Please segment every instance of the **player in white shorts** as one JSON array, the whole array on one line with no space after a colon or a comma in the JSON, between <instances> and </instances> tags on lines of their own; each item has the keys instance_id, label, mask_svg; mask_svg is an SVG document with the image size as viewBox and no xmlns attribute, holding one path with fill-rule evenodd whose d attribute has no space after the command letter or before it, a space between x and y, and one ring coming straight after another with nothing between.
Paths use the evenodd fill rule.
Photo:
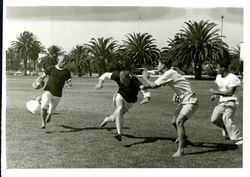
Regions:
<instances>
[{"instance_id":1,"label":"player in white shorts","mask_svg":"<svg viewBox=\"0 0 250 177\"><path fill-rule=\"evenodd\" d=\"M179 157L183 155L184 155L184 150L186 138L188 136L186 136L184 124L186 120L191 117L191 116L196 110L198 106L198 100L196 96L191 87L190 83L180 74L175 70L171 68L171 64L172 64L171 60L167 59L161 59L158 64L157 68L159 72L163 73L157 80L153 81L149 80L149 78L148 74L146 70L143 71L143 79L147 82L149 86L145 86L145 88L151 88L153 89L168 85L174 92L176 94L174 99L178 98L179 102L179 103L176 109L175 115L172 121L173 126L176 128L178 137L177 140L178 144L178 148L176 152L176 153L173 154L173 157Z\"/></svg>"},{"instance_id":2,"label":"player in white shorts","mask_svg":"<svg viewBox=\"0 0 250 177\"><path fill-rule=\"evenodd\" d=\"M231 62L225 59L221 59L217 65L217 66L216 70L218 74L215 81L218 87L218 90L212 89L210 89L210 93L212 94L211 98L212 102L216 97L216 94L220 96L219 100L219 104L214 108L211 118L211 122L222 129L222 135L227 139L229 139L235 142L235 144L239 145L243 143L243 138L239 135L241 134L238 128L235 124L233 120L235 112L237 108L238 101L237 92L237 87L241 87L241 82L239 78L235 75L231 73L228 71L228 67L230 63Z\"/></svg>"},{"instance_id":3,"label":"player in white shorts","mask_svg":"<svg viewBox=\"0 0 250 177\"><path fill-rule=\"evenodd\" d=\"M33 114L40 114L41 104L41 99L42 99L39 95L35 100L33 99L27 102L26 105L27 110Z\"/></svg>"},{"instance_id":4,"label":"player in white shorts","mask_svg":"<svg viewBox=\"0 0 250 177\"><path fill-rule=\"evenodd\" d=\"M51 118L51 116L55 110L62 96L63 88L66 82L68 88L72 88L70 71L69 70L65 68L68 61L65 57L66 56L62 54L58 56L58 62L55 66L51 66L37 79L43 79L47 76L49 77L46 85L44 89L44 92L42 96L41 107L41 119L42 123L41 127L43 130L46 126L46 123L50 122Z\"/></svg>"},{"instance_id":5,"label":"player in white shorts","mask_svg":"<svg viewBox=\"0 0 250 177\"><path fill-rule=\"evenodd\" d=\"M150 98L150 92L141 90L141 86L143 86L142 84L135 76L131 75L129 71L123 70L123 71L108 72L104 73L99 79L99 81L97 85L96 84L96 89L101 89L105 80L108 79L114 80L118 85L119 86L119 90L114 94L113 101L115 108L115 110L111 116L105 118L101 125L101 127L105 126L109 121L115 122L116 124L117 133L115 134L115 138L119 141L123 140L122 139L122 135L123 117L126 112L132 107L135 102L137 102L137 96L140 89L144 96L144 98L141 103L142 104L148 103Z\"/></svg>"}]
</instances>

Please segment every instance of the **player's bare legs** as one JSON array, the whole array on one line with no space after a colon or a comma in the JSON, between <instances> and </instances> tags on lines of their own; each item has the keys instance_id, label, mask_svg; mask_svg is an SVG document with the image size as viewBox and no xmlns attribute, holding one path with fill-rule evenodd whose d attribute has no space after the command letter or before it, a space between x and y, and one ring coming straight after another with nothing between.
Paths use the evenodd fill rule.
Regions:
<instances>
[{"instance_id":1,"label":"player's bare legs","mask_svg":"<svg viewBox=\"0 0 250 177\"><path fill-rule=\"evenodd\" d=\"M49 123L51 120L51 114L48 114L45 121L47 122L45 123Z\"/></svg>"},{"instance_id":2,"label":"player's bare legs","mask_svg":"<svg viewBox=\"0 0 250 177\"><path fill-rule=\"evenodd\" d=\"M41 120L42 122L41 129L44 129L46 126L46 122L45 121L47 114L47 109L41 109L40 113L41 115Z\"/></svg>"},{"instance_id":3,"label":"player's bare legs","mask_svg":"<svg viewBox=\"0 0 250 177\"><path fill-rule=\"evenodd\" d=\"M175 154L173 154L173 157L180 157L184 155L185 142L186 138L185 129L184 124L187 119L185 115L179 114L179 117L178 115L176 122L177 130L179 145L178 143L178 148Z\"/></svg>"}]
</instances>

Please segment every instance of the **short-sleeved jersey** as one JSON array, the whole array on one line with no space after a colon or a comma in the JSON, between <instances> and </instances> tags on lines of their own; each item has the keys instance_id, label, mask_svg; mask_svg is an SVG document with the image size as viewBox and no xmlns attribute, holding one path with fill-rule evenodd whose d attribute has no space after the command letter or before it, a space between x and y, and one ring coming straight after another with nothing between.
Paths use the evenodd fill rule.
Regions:
<instances>
[{"instance_id":1,"label":"short-sleeved jersey","mask_svg":"<svg viewBox=\"0 0 250 177\"><path fill-rule=\"evenodd\" d=\"M129 103L135 103L137 100L137 96L140 89L140 85L142 85L142 84L136 77L131 75L131 81L129 86L125 86L125 85L121 83L120 78L119 72L113 72L110 78L110 79L115 81L118 84L119 88L118 93Z\"/></svg>"},{"instance_id":2,"label":"short-sleeved jersey","mask_svg":"<svg viewBox=\"0 0 250 177\"><path fill-rule=\"evenodd\" d=\"M48 82L47 83L44 89L50 91L53 96L61 97L62 96L62 92L65 82L71 78L70 71L67 69L60 70L55 67L56 66L50 66L45 72L45 74L49 76Z\"/></svg>"},{"instance_id":3,"label":"short-sleeved jersey","mask_svg":"<svg viewBox=\"0 0 250 177\"><path fill-rule=\"evenodd\" d=\"M241 82L239 78L235 75L231 73L230 73L225 77L224 78L220 75L221 74L217 75L215 82L218 86L220 91L229 91L227 90L233 87L239 87L241 84ZM237 94L237 89L233 94L232 96L220 96L220 100L218 101L222 102L232 100L238 101Z\"/></svg>"},{"instance_id":4,"label":"short-sleeved jersey","mask_svg":"<svg viewBox=\"0 0 250 177\"><path fill-rule=\"evenodd\" d=\"M172 69L170 69L167 71L162 75L155 81L155 84L159 86L161 85L163 86L167 85L171 87L175 93L179 96L182 102L186 100L184 99L188 99L189 96L193 95L193 92L190 84L186 79L185 77L184 77L176 71Z\"/></svg>"}]
</instances>

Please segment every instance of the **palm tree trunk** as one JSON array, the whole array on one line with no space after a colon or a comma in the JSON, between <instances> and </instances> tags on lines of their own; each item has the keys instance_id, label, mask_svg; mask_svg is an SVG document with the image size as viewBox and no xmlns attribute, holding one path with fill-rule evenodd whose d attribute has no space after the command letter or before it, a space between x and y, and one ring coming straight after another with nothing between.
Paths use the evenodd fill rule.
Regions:
<instances>
[{"instance_id":1,"label":"palm tree trunk","mask_svg":"<svg viewBox=\"0 0 250 177\"><path fill-rule=\"evenodd\" d=\"M24 76L28 75L27 74L26 72L27 68L27 59L24 59Z\"/></svg>"},{"instance_id":2,"label":"palm tree trunk","mask_svg":"<svg viewBox=\"0 0 250 177\"><path fill-rule=\"evenodd\" d=\"M194 67L195 71L195 80L201 80L202 78L202 63L200 62L197 64L195 64L195 69Z\"/></svg>"}]
</instances>

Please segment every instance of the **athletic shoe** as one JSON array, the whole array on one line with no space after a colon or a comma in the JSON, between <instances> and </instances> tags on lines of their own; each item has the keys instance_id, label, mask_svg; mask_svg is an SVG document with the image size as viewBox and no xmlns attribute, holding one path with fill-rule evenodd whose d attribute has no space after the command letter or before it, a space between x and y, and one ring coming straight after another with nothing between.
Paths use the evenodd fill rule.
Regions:
<instances>
[{"instance_id":1,"label":"athletic shoe","mask_svg":"<svg viewBox=\"0 0 250 177\"><path fill-rule=\"evenodd\" d=\"M115 132L114 138L118 140L118 141L122 141L122 136L120 134L116 133Z\"/></svg>"}]
</instances>

